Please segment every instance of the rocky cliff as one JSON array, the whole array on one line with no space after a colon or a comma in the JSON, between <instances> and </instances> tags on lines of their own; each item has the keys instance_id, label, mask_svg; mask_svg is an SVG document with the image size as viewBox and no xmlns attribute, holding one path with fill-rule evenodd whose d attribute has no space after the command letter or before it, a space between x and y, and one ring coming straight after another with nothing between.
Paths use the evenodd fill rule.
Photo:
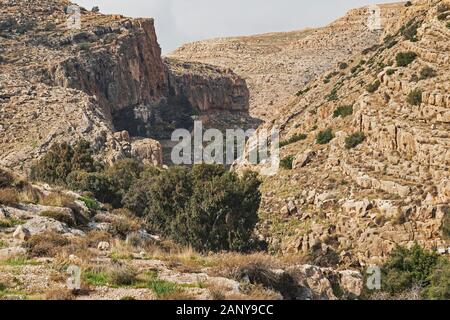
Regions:
<instances>
[{"instance_id":1,"label":"rocky cliff","mask_svg":"<svg viewBox=\"0 0 450 320\"><path fill-rule=\"evenodd\" d=\"M300 87L327 71L336 67L338 63L346 60L348 56L359 52L376 44L380 39L382 31L369 29L367 25L370 13L367 7L350 11L346 16L325 27L317 29L310 29L281 33L274 33L243 37L223 38L197 42L184 45L169 55L170 57L207 63L231 69L239 75L246 79L250 90L250 109L253 116L266 120L272 117L283 105L286 99L297 93ZM397 4L381 5L381 18L383 23L387 23L395 19L401 5Z\"/></svg>"},{"instance_id":2,"label":"rocky cliff","mask_svg":"<svg viewBox=\"0 0 450 320\"><path fill-rule=\"evenodd\" d=\"M450 117L450 69L448 16L450 11L450 1L417 1L411 6L402 8L394 24L386 26L384 40L369 52L352 56L347 62L349 66L324 75L300 90L299 96L285 103L279 114L264 126L280 127L283 142L282 158L293 157L293 170L281 170L279 174L266 180L264 190L264 203L260 211L265 220L260 226L261 234L271 242L274 250L309 253L314 252L337 257L340 264L358 264L380 263L396 245L410 246L416 242L427 248L444 252L450 246L442 231L450 213ZM302 133L307 137L300 140Z\"/></svg>"},{"instance_id":3,"label":"rocky cliff","mask_svg":"<svg viewBox=\"0 0 450 320\"><path fill-rule=\"evenodd\" d=\"M4 0L0 6L0 113L0 165L19 169L28 166L34 159L38 158L55 142L67 141L72 143L79 139L86 139L91 143L99 159L105 159L109 162L139 154L147 154L151 162L157 164L161 158L161 151L158 142L148 139L142 143L137 140L155 135L146 135L148 130L122 125L126 123L146 127L154 125L149 121L157 108L164 108L171 100L180 101L186 96L191 103L191 108L247 111L248 92L244 81L230 72L197 64L192 68L172 68L164 65L155 32L153 19L131 19L118 15L106 15L81 9L80 16L80 28L71 28L68 24L74 13L69 10L70 2L61 0L32 1L24 0ZM176 102L171 109L172 116L178 113ZM154 126L151 131L168 129ZM139 152L133 149L136 142L139 146ZM143 146L148 146L149 150L143 151Z\"/></svg>"}]
</instances>

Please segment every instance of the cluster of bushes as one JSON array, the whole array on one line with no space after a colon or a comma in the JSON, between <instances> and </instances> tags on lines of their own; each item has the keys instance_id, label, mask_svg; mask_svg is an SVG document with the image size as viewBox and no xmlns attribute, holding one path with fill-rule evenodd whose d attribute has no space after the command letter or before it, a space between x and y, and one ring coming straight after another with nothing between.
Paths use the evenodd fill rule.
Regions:
<instances>
[{"instance_id":1,"label":"cluster of bushes","mask_svg":"<svg viewBox=\"0 0 450 320\"><path fill-rule=\"evenodd\" d=\"M333 113L333 117L336 118L340 117L344 118L353 114L353 106L351 105L346 105L342 106L339 106Z\"/></svg>"},{"instance_id":2,"label":"cluster of bushes","mask_svg":"<svg viewBox=\"0 0 450 320\"><path fill-rule=\"evenodd\" d=\"M410 249L402 247L397 247L391 254L389 258L382 268L382 286L381 290L393 297L399 296L406 292L410 292L415 288L419 288L422 298L427 299L433 299L446 300L450 299L450 262L447 256L440 257L436 254L425 250L416 244Z\"/></svg>"},{"instance_id":3,"label":"cluster of bushes","mask_svg":"<svg viewBox=\"0 0 450 320\"><path fill-rule=\"evenodd\" d=\"M309 87L306 88L302 90L299 90L296 94L297 97L299 97L310 91L311 88Z\"/></svg>"},{"instance_id":4,"label":"cluster of bushes","mask_svg":"<svg viewBox=\"0 0 450 320\"><path fill-rule=\"evenodd\" d=\"M280 147L282 147L295 143L299 141L305 140L307 137L307 135L305 134L297 134L286 140L281 141L280 143Z\"/></svg>"},{"instance_id":5,"label":"cluster of bushes","mask_svg":"<svg viewBox=\"0 0 450 320\"><path fill-rule=\"evenodd\" d=\"M407 103L414 106L419 106L422 102L422 90L418 89L415 89L408 94L407 99Z\"/></svg>"},{"instance_id":6,"label":"cluster of bushes","mask_svg":"<svg viewBox=\"0 0 450 320\"><path fill-rule=\"evenodd\" d=\"M398 68L399 67L405 67L412 63L417 57L417 55L415 52L409 51L407 52L401 52L396 55L396 60Z\"/></svg>"},{"instance_id":7,"label":"cluster of bushes","mask_svg":"<svg viewBox=\"0 0 450 320\"><path fill-rule=\"evenodd\" d=\"M329 128L328 129L321 131L317 134L316 138L316 142L319 144L323 145L328 144L333 138L334 140L334 135L332 130L333 129Z\"/></svg>"},{"instance_id":8,"label":"cluster of bushes","mask_svg":"<svg viewBox=\"0 0 450 320\"><path fill-rule=\"evenodd\" d=\"M243 250L248 249L253 230L258 219L257 214L261 197L259 190L260 182L256 174L248 172L241 177L226 170L223 166L201 165L192 168L174 167L167 170L160 170L154 167L145 167L133 159L122 160L109 167L101 167L93 161L88 143L81 142L72 147L67 144L56 145L32 168L32 179L66 186L72 189L90 194L101 202L108 203L117 208L124 207L130 210L136 215L145 219L153 231L168 237L184 245L189 245L198 250ZM82 199L88 207L99 208L96 200L87 196ZM120 222L117 233L121 232Z\"/></svg>"}]
</instances>

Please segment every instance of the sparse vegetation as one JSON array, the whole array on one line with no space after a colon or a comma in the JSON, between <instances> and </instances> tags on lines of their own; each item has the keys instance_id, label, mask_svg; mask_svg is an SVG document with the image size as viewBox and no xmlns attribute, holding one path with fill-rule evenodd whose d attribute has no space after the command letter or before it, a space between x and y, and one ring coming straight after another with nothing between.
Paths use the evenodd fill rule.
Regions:
<instances>
[{"instance_id":1,"label":"sparse vegetation","mask_svg":"<svg viewBox=\"0 0 450 320\"><path fill-rule=\"evenodd\" d=\"M344 62L340 62L342 63L339 63L339 69L344 70L348 68L348 64Z\"/></svg>"},{"instance_id":2,"label":"sparse vegetation","mask_svg":"<svg viewBox=\"0 0 450 320\"><path fill-rule=\"evenodd\" d=\"M366 91L370 93L372 93L376 92L379 88L381 84L379 80L377 80L372 83L366 86Z\"/></svg>"},{"instance_id":3,"label":"sparse vegetation","mask_svg":"<svg viewBox=\"0 0 450 320\"><path fill-rule=\"evenodd\" d=\"M13 176L8 172L0 168L0 188L3 188L10 187L14 180Z\"/></svg>"},{"instance_id":4,"label":"sparse vegetation","mask_svg":"<svg viewBox=\"0 0 450 320\"><path fill-rule=\"evenodd\" d=\"M399 67L405 67L412 63L415 59L416 59L417 55L415 52L409 51L407 52L401 52L396 55L396 60L398 68Z\"/></svg>"},{"instance_id":5,"label":"sparse vegetation","mask_svg":"<svg viewBox=\"0 0 450 320\"><path fill-rule=\"evenodd\" d=\"M405 26L400 29L401 33L404 37L406 39L411 41L412 42L416 42L418 41L417 36L417 31L420 26L420 22L413 21L409 21Z\"/></svg>"},{"instance_id":6,"label":"sparse vegetation","mask_svg":"<svg viewBox=\"0 0 450 320\"><path fill-rule=\"evenodd\" d=\"M280 142L280 147L284 147L291 144L295 143L299 141L305 140L307 137L307 135L305 134L297 134L288 139Z\"/></svg>"},{"instance_id":7,"label":"sparse vegetation","mask_svg":"<svg viewBox=\"0 0 450 320\"><path fill-rule=\"evenodd\" d=\"M75 221L73 217L69 214L65 212L59 211L45 211L41 213L41 216L48 217L66 224L71 227L75 226Z\"/></svg>"},{"instance_id":8,"label":"sparse vegetation","mask_svg":"<svg viewBox=\"0 0 450 320\"><path fill-rule=\"evenodd\" d=\"M408 94L407 99L407 103L414 106L419 106L422 102L422 90L418 89L415 89Z\"/></svg>"},{"instance_id":9,"label":"sparse vegetation","mask_svg":"<svg viewBox=\"0 0 450 320\"><path fill-rule=\"evenodd\" d=\"M310 91L311 88L309 87L306 88L302 90L299 90L296 94L297 97L299 97Z\"/></svg>"},{"instance_id":10,"label":"sparse vegetation","mask_svg":"<svg viewBox=\"0 0 450 320\"><path fill-rule=\"evenodd\" d=\"M420 72L420 80L422 80L432 78L436 76L437 74L435 70L433 68L429 67L424 67Z\"/></svg>"},{"instance_id":11,"label":"sparse vegetation","mask_svg":"<svg viewBox=\"0 0 450 320\"><path fill-rule=\"evenodd\" d=\"M3 189L0 189L0 204L11 206L12 206L18 203L19 201L19 194L17 190L13 188L7 188Z\"/></svg>"},{"instance_id":12,"label":"sparse vegetation","mask_svg":"<svg viewBox=\"0 0 450 320\"><path fill-rule=\"evenodd\" d=\"M386 71L386 75L390 76L394 74L395 74L396 70L394 69L389 69Z\"/></svg>"},{"instance_id":13,"label":"sparse vegetation","mask_svg":"<svg viewBox=\"0 0 450 320\"><path fill-rule=\"evenodd\" d=\"M450 240L450 207L446 207L443 209L444 215L442 229L442 233L444 238L448 240Z\"/></svg>"},{"instance_id":14,"label":"sparse vegetation","mask_svg":"<svg viewBox=\"0 0 450 320\"><path fill-rule=\"evenodd\" d=\"M280 161L280 167L283 169L287 170L291 170L293 169L293 165L294 157L293 155L288 155L290 156L287 156Z\"/></svg>"},{"instance_id":15,"label":"sparse vegetation","mask_svg":"<svg viewBox=\"0 0 450 320\"><path fill-rule=\"evenodd\" d=\"M316 142L319 144L324 145L329 143L334 137L334 136L333 132L331 128L328 128L328 129L321 131L317 134L316 138Z\"/></svg>"},{"instance_id":16,"label":"sparse vegetation","mask_svg":"<svg viewBox=\"0 0 450 320\"><path fill-rule=\"evenodd\" d=\"M342 105L344 106L340 106L334 111L333 116L335 118L341 117L344 118L353 114L353 106L351 105Z\"/></svg>"},{"instance_id":17,"label":"sparse vegetation","mask_svg":"<svg viewBox=\"0 0 450 320\"><path fill-rule=\"evenodd\" d=\"M54 257L62 247L66 246L70 244L69 240L63 236L55 232L45 232L37 235L33 235L26 243L26 246L31 257Z\"/></svg>"},{"instance_id":18,"label":"sparse vegetation","mask_svg":"<svg viewBox=\"0 0 450 320\"><path fill-rule=\"evenodd\" d=\"M362 132L356 132L358 133L354 133L346 138L345 142L345 146L347 150L354 148L364 142L366 138L365 134Z\"/></svg>"}]
</instances>

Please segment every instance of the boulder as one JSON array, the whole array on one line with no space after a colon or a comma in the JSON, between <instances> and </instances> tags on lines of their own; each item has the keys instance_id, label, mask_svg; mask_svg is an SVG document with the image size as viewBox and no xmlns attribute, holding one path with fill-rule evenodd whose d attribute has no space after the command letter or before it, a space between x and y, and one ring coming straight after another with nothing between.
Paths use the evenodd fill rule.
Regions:
<instances>
[{"instance_id":1,"label":"boulder","mask_svg":"<svg viewBox=\"0 0 450 320\"><path fill-rule=\"evenodd\" d=\"M310 163L316 154L316 152L312 150L308 150L296 156L293 163L293 168L296 169L305 167L308 163Z\"/></svg>"},{"instance_id":2,"label":"boulder","mask_svg":"<svg viewBox=\"0 0 450 320\"><path fill-rule=\"evenodd\" d=\"M31 236L31 234L29 230L21 225L22 226L18 226L13 234L13 238L19 240L23 241L27 241Z\"/></svg>"},{"instance_id":3,"label":"boulder","mask_svg":"<svg viewBox=\"0 0 450 320\"><path fill-rule=\"evenodd\" d=\"M21 247L10 247L12 248L0 249L0 261L3 261L19 257L23 256L27 253L25 249Z\"/></svg>"}]
</instances>

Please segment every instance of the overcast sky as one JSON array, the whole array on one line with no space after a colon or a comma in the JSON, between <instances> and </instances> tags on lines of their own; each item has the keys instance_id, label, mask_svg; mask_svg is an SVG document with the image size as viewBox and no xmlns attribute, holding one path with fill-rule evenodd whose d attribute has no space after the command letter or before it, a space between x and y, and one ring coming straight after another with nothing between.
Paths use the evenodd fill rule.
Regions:
<instances>
[{"instance_id":1,"label":"overcast sky","mask_svg":"<svg viewBox=\"0 0 450 320\"><path fill-rule=\"evenodd\" d=\"M376 3L395 2L392 0L72 0L90 10L95 5L99 6L102 13L118 13L133 17L154 17L160 45L165 53L169 52L186 42L225 36L247 35L261 33L279 31L288 31L300 29L307 27L315 27L322 26L345 14L349 9Z\"/></svg>"}]
</instances>

